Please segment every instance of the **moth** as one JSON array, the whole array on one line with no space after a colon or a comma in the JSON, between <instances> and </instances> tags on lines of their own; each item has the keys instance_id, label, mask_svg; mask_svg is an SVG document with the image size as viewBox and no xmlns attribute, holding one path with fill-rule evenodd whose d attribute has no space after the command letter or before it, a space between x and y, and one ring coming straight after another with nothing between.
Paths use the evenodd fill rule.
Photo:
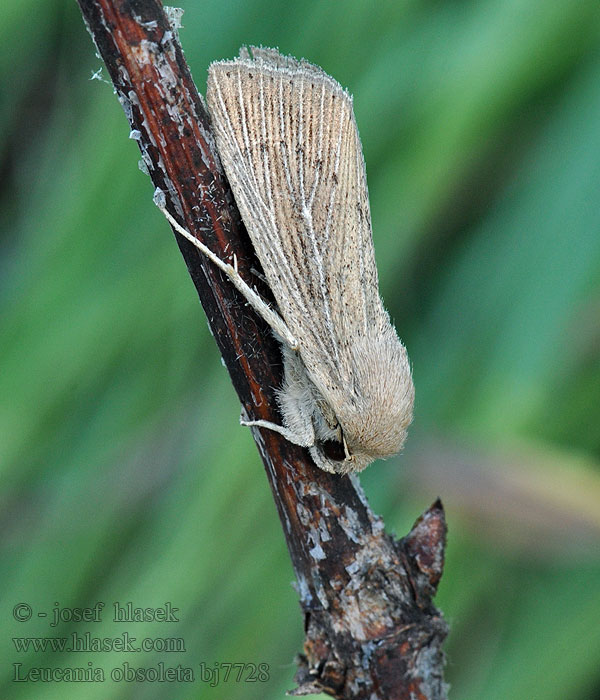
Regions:
<instances>
[{"instance_id":1,"label":"moth","mask_svg":"<svg viewBox=\"0 0 600 700\"><path fill-rule=\"evenodd\" d=\"M392 456L402 448L413 412L414 390L407 352L391 323L379 294L364 160L350 95L318 66L281 55L276 49L243 48L238 59L214 62L208 70L207 102L220 159L267 281L277 303L278 313L244 282L237 271L192 237L164 210L172 224L225 271L255 309L265 318L282 344L285 378L277 394L284 425L261 420L241 420L242 424L276 430L293 443L307 447L316 465L325 471L343 474L362 470L375 459Z\"/></svg>"}]
</instances>

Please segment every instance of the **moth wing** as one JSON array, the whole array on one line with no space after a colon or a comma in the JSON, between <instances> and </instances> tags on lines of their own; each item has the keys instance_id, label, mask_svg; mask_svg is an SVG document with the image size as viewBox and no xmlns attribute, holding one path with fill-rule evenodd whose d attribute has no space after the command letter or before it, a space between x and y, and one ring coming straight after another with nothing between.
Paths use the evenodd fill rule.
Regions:
<instances>
[{"instance_id":1,"label":"moth wing","mask_svg":"<svg viewBox=\"0 0 600 700\"><path fill-rule=\"evenodd\" d=\"M283 56L271 49L255 49L253 60L247 53L240 59L213 63L209 70L207 99L221 159L245 224L279 308L280 313L299 344L299 352L315 384L326 394L352 381L350 349L358 337L376 332L390 323L379 296L364 162L350 95L318 67Z\"/></svg>"}]
</instances>

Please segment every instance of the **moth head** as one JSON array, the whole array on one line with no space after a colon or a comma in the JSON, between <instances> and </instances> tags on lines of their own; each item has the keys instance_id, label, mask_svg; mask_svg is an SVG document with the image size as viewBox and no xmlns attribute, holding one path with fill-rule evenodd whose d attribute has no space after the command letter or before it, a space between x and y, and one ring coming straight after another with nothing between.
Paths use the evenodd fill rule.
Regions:
<instances>
[{"instance_id":1,"label":"moth head","mask_svg":"<svg viewBox=\"0 0 600 700\"><path fill-rule=\"evenodd\" d=\"M340 472L359 472L377 458L389 457L398 453L405 442L408 427L412 421L414 398L414 387L406 351L391 325L373 337L358 338L352 348L352 383L347 389L344 400L337 402L336 413L342 432L346 457L336 470Z\"/></svg>"}]
</instances>

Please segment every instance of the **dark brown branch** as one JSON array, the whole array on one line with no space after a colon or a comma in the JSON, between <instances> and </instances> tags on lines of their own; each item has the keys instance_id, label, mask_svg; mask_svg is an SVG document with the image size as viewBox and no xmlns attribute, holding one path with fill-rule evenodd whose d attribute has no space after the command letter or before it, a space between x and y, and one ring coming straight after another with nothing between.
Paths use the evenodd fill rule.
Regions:
<instances>
[{"instance_id":1,"label":"dark brown branch","mask_svg":"<svg viewBox=\"0 0 600 700\"><path fill-rule=\"evenodd\" d=\"M270 430L254 430L254 436L265 465L296 574L306 633L304 652L300 658L296 694L324 691L338 698L361 698L441 700L446 697L441 646L447 627L432 601L442 572L446 530L443 509L439 500L419 519L408 536L397 542L385 534L382 521L371 512L357 479L328 474L314 467L306 452ZM227 261L236 253L240 273L268 299L269 291L251 271L259 267L217 159L206 111L193 83L176 36L157 0L79 0L80 8L136 136L153 183L165 193L168 209L185 227ZM281 351L265 323L254 314L230 283L185 238L176 238L237 392L247 415L280 423L274 389L282 380Z\"/></svg>"}]
</instances>

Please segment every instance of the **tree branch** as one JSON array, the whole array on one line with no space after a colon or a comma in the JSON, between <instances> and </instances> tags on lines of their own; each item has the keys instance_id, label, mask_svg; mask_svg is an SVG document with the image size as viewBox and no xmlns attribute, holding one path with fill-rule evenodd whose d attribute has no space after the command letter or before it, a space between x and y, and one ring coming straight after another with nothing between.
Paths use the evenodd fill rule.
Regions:
<instances>
[{"instance_id":1,"label":"tree branch","mask_svg":"<svg viewBox=\"0 0 600 700\"><path fill-rule=\"evenodd\" d=\"M290 443L271 430L253 429L280 517L296 576L306 635L303 654L299 658L296 695L324 692L339 698L443 700L446 696L441 645L448 631L442 616L432 603L443 568L446 528L442 505L438 500L421 516L408 536L397 542L384 532L383 523L370 509L356 478L329 474L315 467L304 449ZM219 164L205 106L192 81L179 44L176 29L170 25L158 0L78 0L90 33L106 65L155 187L165 192L168 209L184 227L226 261L236 256L240 273L263 297L273 301L269 290L253 270L260 269ZM255 315L229 281L189 241L175 236L244 410L250 417L281 423L274 391L282 382L281 350L265 323Z\"/></svg>"}]
</instances>

